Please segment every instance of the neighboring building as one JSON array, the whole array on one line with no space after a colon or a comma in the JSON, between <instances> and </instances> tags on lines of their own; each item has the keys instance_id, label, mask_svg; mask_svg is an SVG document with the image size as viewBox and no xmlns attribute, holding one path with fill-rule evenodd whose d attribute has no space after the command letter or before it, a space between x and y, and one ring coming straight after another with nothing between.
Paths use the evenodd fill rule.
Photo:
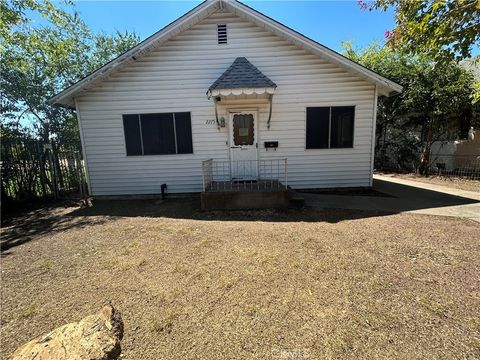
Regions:
<instances>
[{"instance_id":1,"label":"neighboring building","mask_svg":"<svg viewBox=\"0 0 480 360\"><path fill-rule=\"evenodd\" d=\"M368 187L372 182L376 103L376 97L402 91L401 86L352 61L237 1L215 0L205 2L95 72L63 91L52 99L53 103L76 108L87 167L90 192L94 196L150 194L159 194L161 184L167 184L170 193L200 192L203 186L202 161L212 159L211 167L229 179L255 181L267 171L272 178L275 172L286 171L289 185L295 188ZM286 157L286 170L279 167Z\"/></svg>"},{"instance_id":2,"label":"neighboring building","mask_svg":"<svg viewBox=\"0 0 480 360\"><path fill-rule=\"evenodd\" d=\"M479 176L480 172L480 130L474 130L473 127L469 131L467 139L463 140L441 141L432 142L430 160L432 169L441 173L453 173L459 175L462 173L466 175L474 175Z\"/></svg>"}]
</instances>

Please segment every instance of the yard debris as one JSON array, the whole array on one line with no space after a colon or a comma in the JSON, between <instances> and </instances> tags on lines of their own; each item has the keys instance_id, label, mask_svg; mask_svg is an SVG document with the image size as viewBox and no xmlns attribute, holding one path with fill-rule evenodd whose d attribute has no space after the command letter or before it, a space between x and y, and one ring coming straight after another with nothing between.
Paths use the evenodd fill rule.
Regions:
<instances>
[{"instance_id":1,"label":"yard debris","mask_svg":"<svg viewBox=\"0 0 480 360\"><path fill-rule=\"evenodd\" d=\"M113 306L109 305L103 308L98 314L88 316L78 322L67 324L58 328L47 334L42 335L23 345L14 352L11 359L14 360L59 360L68 359L111 360L120 358L121 348L120 342L123 337L123 322L120 313Z\"/></svg>"}]
</instances>

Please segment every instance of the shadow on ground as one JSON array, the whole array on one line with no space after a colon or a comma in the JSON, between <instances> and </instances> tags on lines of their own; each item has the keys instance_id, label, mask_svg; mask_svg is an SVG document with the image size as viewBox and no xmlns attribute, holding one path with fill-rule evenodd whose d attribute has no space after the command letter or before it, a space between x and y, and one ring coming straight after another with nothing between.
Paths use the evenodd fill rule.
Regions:
<instances>
[{"instance_id":1,"label":"shadow on ground","mask_svg":"<svg viewBox=\"0 0 480 360\"><path fill-rule=\"evenodd\" d=\"M36 237L46 236L54 232L65 231L70 229L100 224L122 217L156 217L213 221L257 221L280 222L322 222L337 223L342 221L389 215L407 211L472 204L478 203L478 200L461 197L375 179L374 189L388 196L362 196L329 194L303 194L307 201L307 206L301 209L285 209L218 211L201 211L199 196L194 196L187 198L170 198L163 201L157 200L94 200L87 206L74 206L63 204L37 209L9 220L2 232L0 245L3 256L8 255L7 250L30 241Z\"/></svg>"},{"instance_id":2,"label":"shadow on ground","mask_svg":"<svg viewBox=\"0 0 480 360\"><path fill-rule=\"evenodd\" d=\"M398 208L392 207L392 211L397 212L404 211L419 210L428 208L432 208L463 205L479 203L480 201L471 198L463 197L417 187L400 184L394 182L386 181L378 179L374 179L374 184L373 186L376 190L394 197L396 199L386 199L387 202L391 200L391 204L397 204Z\"/></svg>"},{"instance_id":3,"label":"shadow on ground","mask_svg":"<svg viewBox=\"0 0 480 360\"><path fill-rule=\"evenodd\" d=\"M362 191L358 197L350 192L340 196L338 192L331 194L301 194L307 198L307 206L302 209L213 211L200 211L200 199L196 197L182 199L150 200L140 200L94 201L91 206L75 210L68 216L114 216L133 217L138 216L230 221L271 221L278 222L301 221L325 221L333 223L345 220L356 219L374 216L388 215L415 210L472 204L479 203L480 201L472 199L380 180L375 180L374 189L377 193L381 193L386 196L364 196Z\"/></svg>"},{"instance_id":4,"label":"shadow on ground","mask_svg":"<svg viewBox=\"0 0 480 360\"><path fill-rule=\"evenodd\" d=\"M2 257L10 254L8 250L14 247L28 242L38 237L51 235L56 232L65 231L74 228L81 228L87 226L104 223L107 219L85 217L77 216L73 217L68 215L67 210L73 208L80 208L79 203L69 201L67 202L47 203L43 207L36 204L29 211L17 212L8 218L3 220L0 244L0 248Z\"/></svg>"},{"instance_id":5,"label":"shadow on ground","mask_svg":"<svg viewBox=\"0 0 480 360\"><path fill-rule=\"evenodd\" d=\"M315 208L336 208L383 212L391 214L409 211L445 208L454 206L458 207L480 203L478 197L472 198L464 197L407 185L376 179L375 178L373 189L388 196L344 196L336 194L331 195L321 194L303 194L306 200L306 203ZM455 210L460 218L465 208L458 208Z\"/></svg>"}]
</instances>

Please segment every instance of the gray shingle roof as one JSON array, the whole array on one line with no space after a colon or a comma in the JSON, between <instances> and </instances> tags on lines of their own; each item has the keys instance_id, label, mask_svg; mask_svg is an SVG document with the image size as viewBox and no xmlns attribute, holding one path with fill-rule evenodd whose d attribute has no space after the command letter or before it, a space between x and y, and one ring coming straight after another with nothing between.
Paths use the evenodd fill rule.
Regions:
<instances>
[{"instance_id":1,"label":"gray shingle roof","mask_svg":"<svg viewBox=\"0 0 480 360\"><path fill-rule=\"evenodd\" d=\"M226 71L210 86L209 90L220 89L227 89L251 87L255 88L262 87L276 87L276 84L253 65L244 57L238 57Z\"/></svg>"}]
</instances>

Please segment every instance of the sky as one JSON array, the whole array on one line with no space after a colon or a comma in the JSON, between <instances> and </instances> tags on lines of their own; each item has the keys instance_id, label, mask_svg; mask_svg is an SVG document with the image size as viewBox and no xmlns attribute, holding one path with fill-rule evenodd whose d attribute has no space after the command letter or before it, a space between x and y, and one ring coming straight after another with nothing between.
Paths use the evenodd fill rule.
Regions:
<instances>
[{"instance_id":1,"label":"sky","mask_svg":"<svg viewBox=\"0 0 480 360\"><path fill-rule=\"evenodd\" d=\"M394 25L393 10L388 12L361 10L356 0L318 1L263 1L243 0L244 3L307 36L337 51L341 51L341 41L353 40L356 47L364 47L375 41L383 43L385 39L385 32L392 29ZM79 1L75 3L80 16L94 32L102 31L108 33L127 30L137 32L142 40L176 19L200 3L200 1Z\"/></svg>"}]
</instances>

